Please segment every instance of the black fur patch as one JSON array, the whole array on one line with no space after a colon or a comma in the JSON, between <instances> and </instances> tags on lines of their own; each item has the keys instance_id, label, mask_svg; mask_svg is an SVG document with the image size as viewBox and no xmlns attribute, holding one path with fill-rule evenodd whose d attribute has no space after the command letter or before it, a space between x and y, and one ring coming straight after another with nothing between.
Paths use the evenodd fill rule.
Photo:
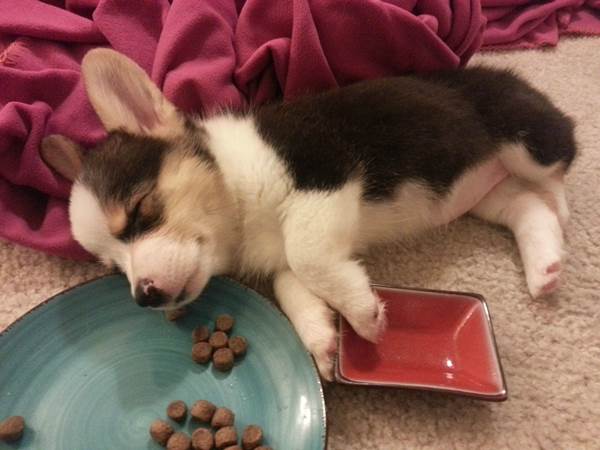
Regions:
<instances>
[{"instance_id":1,"label":"black fur patch","mask_svg":"<svg viewBox=\"0 0 600 450\"><path fill-rule=\"evenodd\" d=\"M162 163L163 158L169 147L169 143L161 139L132 135L122 131L116 131L110 133L106 140L101 143L94 151L89 152L84 161L81 181L95 193L101 203L105 205L114 204L123 204L127 210L128 221L125 228L118 237L123 240L127 240L152 229L162 223L162 205L158 204L154 207L151 214L140 214L141 201L134 205L130 204L133 197L141 193L149 195L156 183Z\"/></svg>"},{"instance_id":2,"label":"black fur patch","mask_svg":"<svg viewBox=\"0 0 600 450\"><path fill-rule=\"evenodd\" d=\"M574 122L554 105L548 97L508 70L498 70L482 67L471 68L473 69L432 73L427 78L459 92L473 105L491 136L500 141L520 141L524 142L534 159L542 165L549 165L562 160L568 168L576 154L576 144L574 138Z\"/></svg>"},{"instance_id":3,"label":"black fur patch","mask_svg":"<svg viewBox=\"0 0 600 450\"><path fill-rule=\"evenodd\" d=\"M185 121L186 138L190 143L195 155L203 160L213 166L215 165L215 159L206 144L206 130L201 126L197 126L195 122L190 118L186 116Z\"/></svg>"},{"instance_id":4,"label":"black fur patch","mask_svg":"<svg viewBox=\"0 0 600 450\"><path fill-rule=\"evenodd\" d=\"M502 142L523 139L537 161L548 164L561 160L569 164L575 153L571 122L542 95L508 72L483 69L469 69L424 76L409 76L368 81L286 103L268 105L255 111L260 135L275 148L293 176L297 188L303 190L331 190L339 188L352 177L360 177L364 183L364 197L370 200L383 199L391 195L398 184L409 179L423 181L440 194L447 192L455 180L469 168L492 156Z\"/></svg>"},{"instance_id":5,"label":"black fur patch","mask_svg":"<svg viewBox=\"0 0 600 450\"><path fill-rule=\"evenodd\" d=\"M140 190L144 185L154 184L158 176L164 155L168 149L169 145L167 141L157 138L137 136L121 131L114 131L93 151L89 152L84 161L81 181L93 190L101 202L107 204L111 202L117 203L128 202L136 190Z\"/></svg>"}]
</instances>

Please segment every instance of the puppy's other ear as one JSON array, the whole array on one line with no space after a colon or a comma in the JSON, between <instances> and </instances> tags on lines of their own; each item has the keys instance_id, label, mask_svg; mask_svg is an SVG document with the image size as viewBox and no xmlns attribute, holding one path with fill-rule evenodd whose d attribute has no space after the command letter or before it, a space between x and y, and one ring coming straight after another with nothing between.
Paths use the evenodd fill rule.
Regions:
<instances>
[{"instance_id":1,"label":"puppy's other ear","mask_svg":"<svg viewBox=\"0 0 600 450\"><path fill-rule=\"evenodd\" d=\"M174 127L182 125L182 121L176 109L162 94L141 67L128 58L111 49L94 49L87 53L82 62L82 69L86 90L91 103L107 131L122 129L135 134L152 134L159 135L172 132Z\"/></svg>"},{"instance_id":2,"label":"puppy's other ear","mask_svg":"<svg viewBox=\"0 0 600 450\"><path fill-rule=\"evenodd\" d=\"M83 152L83 148L72 140L62 135L49 135L42 140L41 145L41 156L45 163L70 181L74 181L80 173L82 168Z\"/></svg>"}]
</instances>

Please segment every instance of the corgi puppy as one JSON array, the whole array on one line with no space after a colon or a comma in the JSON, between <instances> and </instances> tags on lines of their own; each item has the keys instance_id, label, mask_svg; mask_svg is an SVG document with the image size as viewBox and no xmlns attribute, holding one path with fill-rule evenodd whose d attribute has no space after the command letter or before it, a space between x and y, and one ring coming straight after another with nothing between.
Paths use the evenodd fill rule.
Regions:
<instances>
[{"instance_id":1,"label":"corgi puppy","mask_svg":"<svg viewBox=\"0 0 600 450\"><path fill-rule=\"evenodd\" d=\"M224 112L213 117L190 117L177 110L134 62L110 49L94 49L83 58L82 70L88 97L109 135L94 150L84 153L77 143L57 134L44 139L41 150L45 162L74 183L70 200L70 217L74 239L106 264L116 264L128 277L133 298L141 306L162 310L175 309L196 299L213 274L272 275L276 298L314 358L323 378L331 379L336 344L335 311L343 315L362 338L375 342L385 326L385 307L370 288L370 281L358 255L373 244L392 240L449 222L467 213L510 228L520 249L528 290L534 298L557 289L563 254L563 230L568 218L563 179L576 153L573 122L539 92L508 71L475 68L367 81L290 101L276 102L242 112Z\"/></svg>"}]
</instances>

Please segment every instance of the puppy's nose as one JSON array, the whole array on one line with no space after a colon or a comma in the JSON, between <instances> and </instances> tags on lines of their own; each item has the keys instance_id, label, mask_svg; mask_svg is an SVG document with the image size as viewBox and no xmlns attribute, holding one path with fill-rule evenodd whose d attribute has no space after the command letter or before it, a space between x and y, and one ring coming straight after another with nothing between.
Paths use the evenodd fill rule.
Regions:
<instances>
[{"instance_id":1,"label":"puppy's nose","mask_svg":"<svg viewBox=\"0 0 600 450\"><path fill-rule=\"evenodd\" d=\"M154 285L153 281L148 279L142 279L135 288L135 300L138 305L142 307L157 307L162 305L167 302L167 297L165 293Z\"/></svg>"}]
</instances>

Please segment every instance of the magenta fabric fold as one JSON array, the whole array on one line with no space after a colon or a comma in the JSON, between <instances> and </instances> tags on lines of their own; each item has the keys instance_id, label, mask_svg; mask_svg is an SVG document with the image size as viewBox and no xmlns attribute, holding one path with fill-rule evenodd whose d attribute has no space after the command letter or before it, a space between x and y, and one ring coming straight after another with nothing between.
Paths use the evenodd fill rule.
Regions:
<instances>
[{"instance_id":1,"label":"magenta fabric fold","mask_svg":"<svg viewBox=\"0 0 600 450\"><path fill-rule=\"evenodd\" d=\"M67 207L70 184L45 166L39 155L39 145L43 136L54 133L64 134L89 147L103 137L104 133L86 98L80 77L80 61L89 49L105 45L126 54L140 64L178 107L189 113L210 113L220 108L240 108L249 102L258 103L281 96L287 99L364 79L413 72L423 72L457 67L465 63L481 44L484 23L479 0L175 0L3 0L0 10L0 237L53 254L71 258L90 258L73 239L69 230Z\"/></svg>"},{"instance_id":2,"label":"magenta fabric fold","mask_svg":"<svg viewBox=\"0 0 600 450\"><path fill-rule=\"evenodd\" d=\"M557 45L561 35L569 34L588 35L600 35L600 0L557 0L547 1L525 0L482 0L482 10L488 22L484 33L483 44L483 50L503 49L532 48Z\"/></svg>"}]
</instances>

